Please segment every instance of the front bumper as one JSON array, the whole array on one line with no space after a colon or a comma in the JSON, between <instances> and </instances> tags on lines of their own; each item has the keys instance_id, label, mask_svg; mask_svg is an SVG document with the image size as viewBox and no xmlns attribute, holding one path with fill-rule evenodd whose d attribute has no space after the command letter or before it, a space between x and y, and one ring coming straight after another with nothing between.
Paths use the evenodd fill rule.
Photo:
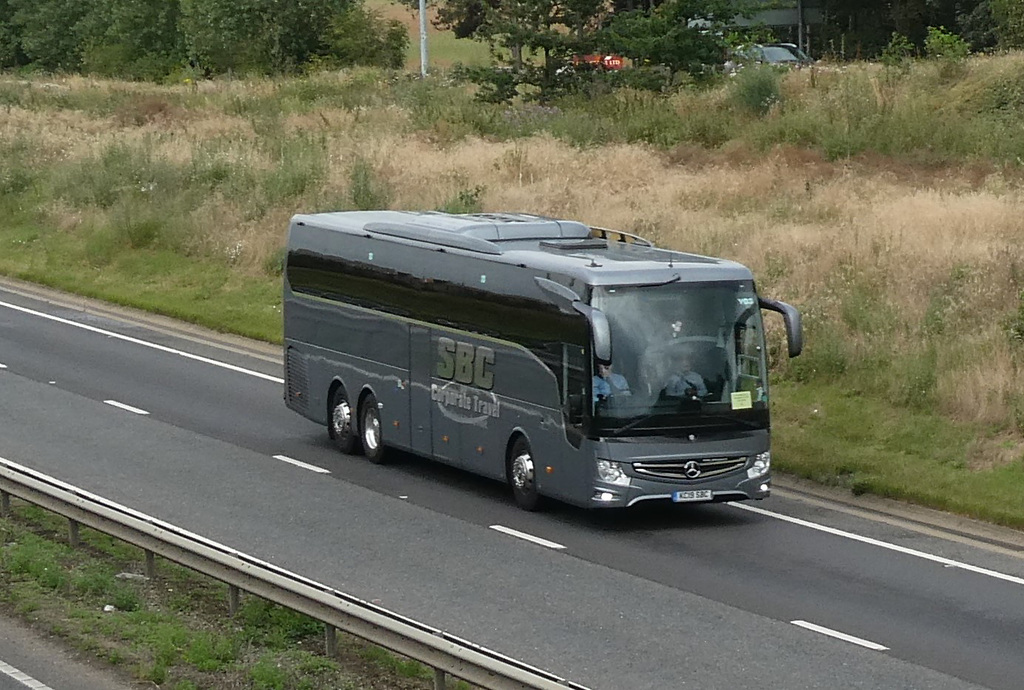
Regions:
<instances>
[{"instance_id":1,"label":"front bumper","mask_svg":"<svg viewBox=\"0 0 1024 690\"><path fill-rule=\"evenodd\" d=\"M595 483L590 503L591 507L629 507L641 502L650 501L673 502L676 492L710 491L710 499L678 501L682 503L705 503L764 499L770 495L771 483L771 476L770 472L756 478L747 478L745 470L741 475L717 478L712 481L685 483L674 483L631 476L629 486L612 485L602 482Z\"/></svg>"}]
</instances>

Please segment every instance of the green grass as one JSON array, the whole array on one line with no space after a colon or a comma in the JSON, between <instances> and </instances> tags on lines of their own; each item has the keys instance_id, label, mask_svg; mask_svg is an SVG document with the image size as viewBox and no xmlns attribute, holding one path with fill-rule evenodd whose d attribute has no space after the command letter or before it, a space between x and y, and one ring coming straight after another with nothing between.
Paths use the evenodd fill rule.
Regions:
<instances>
[{"instance_id":1,"label":"green grass","mask_svg":"<svg viewBox=\"0 0 1024 690\"><path fill-rule=\"evenodd\" d=\"M968 444L978 436L992 433L984 427L952 423L936 415L904 406L888 405L876 399L828 385L782 383L773 387L773 458L777 469L828 485L849 489L854 494L869 493L968 515L1007 526L1024 528L1024 462L983 470L968 471L964 461Z\"/></svg>"},{"instance_id":2,"label":"green grass","mask_svg":"<svg viewBox=\"0 0 1024 690\"><path fill-rule=\"evenodd\" d=\"M68 235L27 222L4 231L0 256L0 272L6 275L118 304L140 308L222 331L274 342L281 342L280 280L277 276L240 274L223 261L207 257L193 258L168 249L137 248L129 251L116 239L116 230L98 230L88 236Z\"/></svg>"},{"instance_id":3,"label":"green grass","mask_svg":"<svg viewBox=\"0 0 1024 690\"><path fill-rule=\"evenodd\" d=\"M90 529L80 529L80 547L72 548L65 544L67 524L63 518L15 500L12 517L0 518L0 609L25 618L29 623L138 681L174 688L256 688L328 690L386 687L407 690L427 687L434 675L421 665L342 634L338 638L340 657L332 660L322 655L324 626L313 619L254 597L246 597L236 617L227 616L227 587L187 569L158 560L157 577L152 581L116 577L119 573L136 571L144 561L143 552ZM451 687L466 690L468 685L456 681ZM189 606L182 608L180 596L186 597Z\"/></svg>"}]
</instances>

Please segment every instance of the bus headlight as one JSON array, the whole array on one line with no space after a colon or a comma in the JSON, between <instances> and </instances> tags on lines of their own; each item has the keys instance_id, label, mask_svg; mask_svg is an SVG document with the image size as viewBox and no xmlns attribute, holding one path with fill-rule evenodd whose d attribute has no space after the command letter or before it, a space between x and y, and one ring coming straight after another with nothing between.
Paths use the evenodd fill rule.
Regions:
<instances>
[{"instance_id":1,"label":"bus headlight","mask_svg":"<svg viewBox=\"0 0 1024 690\"><path fill-rule=\"evenodd\" d=\"M763 476L769 472L770 468L770 451L766 451L756 455L751 466L747 470L748 478L753 479Z\"/></svg>"},{"instance_id":2,"label":"bus headlight","mask_svg":"<svg viewBox=\"0 0 1024 690\"><path fill-rule=\"evenodd\" d=\"M596 461L598 478L602 481L617 486L628 486L630 483L630 479L624 472L620 463L599 459Z\"/></svg>"}]
</instances>

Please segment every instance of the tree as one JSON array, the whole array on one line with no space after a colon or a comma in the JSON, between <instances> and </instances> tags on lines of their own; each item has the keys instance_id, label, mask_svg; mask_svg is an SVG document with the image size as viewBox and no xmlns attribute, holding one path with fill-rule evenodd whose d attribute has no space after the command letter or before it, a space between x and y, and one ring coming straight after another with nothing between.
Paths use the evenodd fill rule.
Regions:
<instances>
[{"instance_id":1,"label":"tree","mask_svg":"<svg viewBox=\"0 0 1024 690\"><path fill-rule=\"evenodd\" d=\"M722 64L725 47L721 29L737 14L736 4L727 0L669 0L652 10L638 10L617 14L602 33L600 39L602 46L613 52L618 52L632 59L637 64L652 64L665 66L674 73L684 71L696 76L706 71L707 66Z\"/></svg>"},{"instance_id":2,"label":"tree","mask_svg":"<svg viewBox=\"0 0 1024 690\"><path fill-rule=\"evenodd\" d=\"M83 20L83 66L88 71L106 75L133 78L158 79L164 77L185 61L186 57L183 35L180 28L181 11L178 0L100 0L91 14Z\"/></svg>"},{"instance_id":3,"label":"tree","mask_svg":"<svg viewBox=\"0 0 1024 690\"><path fill-rule=\"evenodd\" d=\"M1024 48L1024 4L1019 0L991 0L991 12L996 24L996 30L1001 46L1008 48Z\"/></svg>"},{"instance_id":4,"label":"tree","mask_svg":"<svg viewBox=\"0 0 1024 690\"><path fill-rule=\"evenodd\" d=\"M376 66L395 69L402 67L405 57L405 52L409 42L409 36L403 24L395 19L385 21L378 13L368 10L360 4L353 4L333 19L331 29L327 35L328 61L344 65L357 65Z\"/></svg>"},{"instance_id":5,"label":"tree","mask_svg":"<svg viewBox=\"0 0 1024 690\"><path fill-rule=\"evenodd\" d=\"M958 7L958 13L956 19L956 24L960 30L960 34L969 45L972 51L979 51L996 46L998 42L998 36L996 30L996 23L992 15L990 0L983 0L972 7Z\"/></svg>"},{"instance_id":6,"label":"tree","mask_svg":"<svg viewBox=\"0 0 1024 690\"><path fill-rule=\"evenodd\" d=\"M347 7L349 0L181 0L181 23L189 57L198 67L215 72L251 70L264 73L288 71L327 51L327 38L333 19Z\"/></svg>"},{"instance_id":7,"label":"tree","mask_svg":"<svg viewBox=\"0 0 1024 690\"><path fill-rule=\"evenodd\" d=\"M81 23L92 11L95 0L8 0L8 6L11 11L10 29L17 38L17 44L26 62L50 70L76 71L80 68L83 46Z\"/></svg>"},{"instance_id":8,"label":"tree","mask_svg":"<svg viewBox=\"0 0 1024 690\"><path fill-rule=\"evenodd\" d=\"M0 69L19 65L24 58L21 53L18 33L13 23L14 9L7 0L0 0Z\"/></svg>"}]
</instances>

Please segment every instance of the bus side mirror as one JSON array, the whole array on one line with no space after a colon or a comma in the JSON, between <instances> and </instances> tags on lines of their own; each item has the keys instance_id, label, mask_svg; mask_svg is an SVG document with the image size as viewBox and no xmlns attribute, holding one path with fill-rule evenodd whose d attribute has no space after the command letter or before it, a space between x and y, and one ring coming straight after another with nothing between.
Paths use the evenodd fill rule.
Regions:
<instances>
[{"instance_id":1,"label":"bus side mirror","mask_svg":"<svg viewBox=\"0 0 1024 690\"><path fill-rule=\"evenodd\" d=\"M574 304L581 301L580 296L574 291L568 287L556 282L537 276L534 279L543 292L545 297L559 308L563 313L572 314Z\"/></svg>"},{"instance_id":2,"label":"bus side mirror","mask_svg":"<svg viewBox=\"0 0 1024 690\"><path fill-rule=\"evenodd\" d=\"M599 310L582 303L581 298L570 288L545 278L537 276L533 279L549 301L558 306L560 310L566 313L570 313L574 310L584 315L590 324L595 358L602 364L611 364L611 341L610 328L606 316Z\"/></svg>"},{"instance_id":3,"label":"bus side mirror","mask_svg":"<svg viewBox=\"0 0 1024 690\"><path fill-rule=\"evenodd\" d=\"M787 303L762 297L758 299L760 307L782 314L786 326L788 346L788 354L790 358L798 356L802 351L803 341L801 315L797 309Z\"/></svg>"},{"instance_id":4,"label":"bus side mirror","mask_svg":"<svg viewBox=\"0 0 1024 690\"><path fill-rule=\"evenodd\" d=\"M594 358L601 364L610 364L612 360L612 353L610 327L606 316L602 311L576 301L572 306L577 311L585 316L590 324Z\"/></svg>"}]
</instances>

